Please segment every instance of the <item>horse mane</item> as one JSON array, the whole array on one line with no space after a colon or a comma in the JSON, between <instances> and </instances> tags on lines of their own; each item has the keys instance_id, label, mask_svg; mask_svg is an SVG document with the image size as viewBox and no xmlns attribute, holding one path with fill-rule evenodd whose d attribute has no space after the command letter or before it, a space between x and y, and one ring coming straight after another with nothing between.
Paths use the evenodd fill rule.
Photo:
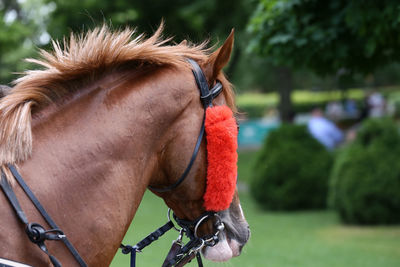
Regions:
<instances>
[{"instance_id":1,"label":"horse mane","mask_svg":"<svg viewBox=\"0 0 400 267\"><path fill-rule=\"evenodd\" d=\"M143 34L133 38L136 32L130 28L116 31L112 31L108 26L104 25L87 32L77 35L71 34L68 40L64 38L62 42L52 40L53 52L40 50L41 59L27 59L27 61L41 66L42 69L25 71L22 76L14 82L15 86L7 95L0 100L0 167L6 174L8 180L12 182L12 180L7 164L14 164L25 160L32 154L32 132L31 128L32 114L45 107L82 88L84 83L91 81L110 70L132 63L175 66L186 64L185 58L192 58L203 64L207 59L210 49L205 48L207 42L197 45L192 45L185 42L173 45L168 45L172 38L162 39L163 24L151 37L146 39ZM224 92L228 99L228 103L233 109L233 92L228 81L223 84L229 88Z\"/></svg>"},{"instance_id":2,"label":"horse mane","mask_svg":"<svg viewBox=\"0 0 400 267\"><path fill-rule=\"evenodd\" d=\"M0 84L0 99L6 95L8 94L8 93L12 88L6 85L4 85Z\"/></svg>"}]
</instances>

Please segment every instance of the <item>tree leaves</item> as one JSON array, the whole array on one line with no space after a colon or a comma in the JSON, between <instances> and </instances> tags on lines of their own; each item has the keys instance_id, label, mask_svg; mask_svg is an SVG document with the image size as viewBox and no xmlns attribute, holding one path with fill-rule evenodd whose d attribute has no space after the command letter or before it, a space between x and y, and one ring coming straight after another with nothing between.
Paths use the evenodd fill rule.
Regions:
<instances>
[{"instance_id":1,"label":"tree leaves","mask_svg":"<svg viewBox=\"0 0 400 267\"><path fill-rule=\"evenodd\" d=\"M247 28L252 37L251 45L249 49L254 52L270 58L278 65L288 65L296 69L307 68L321 75L334 73L343 68L355 73L368 73L389 63L400 61L400 53L397 49L400 45L400 2L390 0L377 1L369 0L365 1L349 0L325 1L319 0L260 0L258 7L254 12Z\"/></svg>"}]
</instances>

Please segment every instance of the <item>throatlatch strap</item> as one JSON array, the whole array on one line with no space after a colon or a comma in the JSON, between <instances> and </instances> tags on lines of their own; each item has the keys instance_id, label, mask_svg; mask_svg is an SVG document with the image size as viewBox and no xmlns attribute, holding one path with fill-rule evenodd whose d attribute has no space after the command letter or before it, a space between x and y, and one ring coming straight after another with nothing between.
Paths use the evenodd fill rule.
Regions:
<instances>
[{"instance_id":1,"label":"throatlatch strap","mask_svg":"<svg viewBox=\"0 0 400 267\"><path fill-rule=\"evenodd\" d=\"M168 221L165 225L162 226L139 242L134 246L126 245L121 244L120 247L122 249L122 253L125 254L131 254L130 267L135 267L136 265L136 252L140 251L150 244L155 241L164 234L168 231L174 227L174 225L172 221Z\"/></svg>"},{"instance_id":2,"label":"throatlatch strap","mask_svg":"<svg viewBox=\"0 0 400 267\"><path fill-rule=\"evenodd\" d=\"M182 183L189 173L194 162L200 149L200 145L201 145L205 130L205 112L204 114L200 131L191 159L185 170L179 179L173 184L167 187L163 188L158 188L150 186L148 186L149 189L156 192L166 192L170 191L174 189Z\"/></svg>"},{"instance_id":3,"label":"throatlatch strap","mask_svg":"<svg viewBox=\"0 0 400 267\"><path fill-rule=\"evenodd\" d=\"M46 211L30 189L14 166L9 164L8 166L10 170L19 184L25 192L37 209L41 214L48 224L49 224L51 228L55 229L59 229L59 228ZM81 257L78 252L69 240L65 237L66 238L62 238L62 240L69 250L81 267L87 267L87 264L85 262Z\"/></svg>"}]
</instances>

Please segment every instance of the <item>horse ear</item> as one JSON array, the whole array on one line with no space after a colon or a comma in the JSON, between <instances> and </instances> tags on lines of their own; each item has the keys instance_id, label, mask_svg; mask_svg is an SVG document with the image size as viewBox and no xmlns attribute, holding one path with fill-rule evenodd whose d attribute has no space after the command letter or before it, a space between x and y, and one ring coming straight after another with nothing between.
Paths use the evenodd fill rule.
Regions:
<instances>
[{"instance_id":1,"label":"horse ear","mask_svg":"<svg viewBox=\"0 0 400 267\"><path fill-rule=\"evenodd\" d=\"M225 65L229 62L230 56L232 52L234 40L234 30L233 28L230 34L227 38L224 43L221 47L211 54L207 62L207 67L208 65L211 69L211 81L214 81L219 73Z\"/></svg>"}]
</instances>

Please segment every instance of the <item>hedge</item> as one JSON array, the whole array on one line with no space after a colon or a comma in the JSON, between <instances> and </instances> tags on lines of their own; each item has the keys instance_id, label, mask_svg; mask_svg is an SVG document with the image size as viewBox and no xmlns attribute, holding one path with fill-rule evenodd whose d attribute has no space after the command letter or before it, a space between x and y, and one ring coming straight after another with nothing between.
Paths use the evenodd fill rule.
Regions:
<instances>
[{"instance_id":1,"label":"hedge","mask_svg":"<svg viewBox=\"0 0 400 267\"><path fill-rule=\"evenodd\" d=\"M387 224L400 223L400 138L399 131L395 124L392 120L387 119L383 120L369 120L364 123L354 143L343 149L338 155L334 165L330 183L329 204L339 212L341 218L345 223L356 224Z\"/></svg>"},{"instance_id":2,"label":"hedge","mask_svg":"<svg viewBox=\"0 0 400 267\"><path fill-rule=\"evenodd\" d=\"M320 209L326 207L326 202L328 182L331 166L333 162L332 155L317 141L309 134L305 126L291 125L283 125L279 128L271 132L267 138L262 149L260 151L254 169L254 175L250 185L252 195L255 199L263 208L271 210L287 210Z\"/></svg>"}]
</instances>

